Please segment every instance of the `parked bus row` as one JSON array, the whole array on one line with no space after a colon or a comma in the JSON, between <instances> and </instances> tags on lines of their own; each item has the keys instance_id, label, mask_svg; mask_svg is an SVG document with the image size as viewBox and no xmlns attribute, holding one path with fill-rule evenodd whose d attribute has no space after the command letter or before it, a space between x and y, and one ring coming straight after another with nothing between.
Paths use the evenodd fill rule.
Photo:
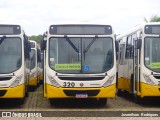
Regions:
<instances>
[{"instance_id":1,"label":"parked bus row","mask_svg":"<svg viewBox=\"0 0 160 120\"><path fill-rule=\"evenodd\" d=\"M158 51L160 50L160 23L146 23L127 33L116 38L115 34L111 25L83 24L70 24L50 25L48 29L44 34L41 44L41 51L39 46L35 41L29 40L19 25L0 25L0 98L18 98L23 99L27 93L27 85L38 86L41 78L41 81L43 78L44 96L45 97L50 100L51 104L54 103L53 99L60 98L96 98L99 100L99 104L104 105L106 104L108 98L114 98L116 94L116 89L119 96L125 91L132 93L137 103L142 99L140 98L155 96L160 96L160 55ZM10 47L11 52L15 51L15 55L8 52Z\"/></svg>"}]
</instances>

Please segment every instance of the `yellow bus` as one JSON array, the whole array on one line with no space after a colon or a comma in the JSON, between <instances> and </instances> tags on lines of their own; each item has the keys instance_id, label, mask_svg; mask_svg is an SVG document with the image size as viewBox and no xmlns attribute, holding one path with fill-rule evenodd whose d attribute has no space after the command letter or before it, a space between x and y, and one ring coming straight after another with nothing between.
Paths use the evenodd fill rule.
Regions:
<instances>
[{"instance_id":1,"label":"yellow bus","mask_svg":"<svg viewBox=\"0 0 160 120\"><path fill-rule=\"evenodd\" d=\"M40 54L41 60L41 62L39 64L39 71L38 69L39 73L39 79L41 84L43 84L43 54L42 50Z\"/></svg>"},{"instance_id":2,"label":"yellow bus","mask_svg":"<svg viewBox=\"0 0 160 120\"><path fill-rule=\"evenodd\" d=\"M36 41L32 40L30 40L31 49L30 56L30 75L29 86L35 87L39 86L41 71L42 73L40 66L41 63L40 48Z\"/></svg>"},{"instance_id":3,"label":"yellow bus","mask_svg":"<svg viewBox=\"0 0 160 120\"><path fill-rule=\"evenodd\" d=\"M140 103L141 99L141 98L155 96L160 96L160 53L159 55L160 48L160 22L155 22L157 23L148 23L137 26L134 30L130 31L127 33L118 37L116 41L119 41L119 46L118 75L118 95L122 94L122 91L126 91L134 95L135 101Z\"/></svg>"},{"instance_id":4,"label":"yellow bus","mask_svg":"<svg viewBox=\"0 0 160 120\"><path fill-rule=\"evenodd\" d=\"M6 24L0 24L0 99L3 98L17 98L17 100L21 103L25 102L24 101L25 96L29 95L28 94L28 86L27 88L29 77L29 59L30 45L28 39L20 25Z\"/></svg>"},{"instance_id":5,"label":"yellow bus","mask_svg":"<svg viewBox=\"0 0 160 120\"><path fill-rule=\"evenodd\" d=\"M116 58L115 39L113 31L111 25L84 24L62 24L60 25L50 25L49 29L45 35L41 45L41 49L44 50L44 96L50 100L52 105L53 101L54 103L53 99L58 98L98 98L100 104L104 106L107 102L107 98L114 98L116 89Z\"/></svg>"}]
</instances>

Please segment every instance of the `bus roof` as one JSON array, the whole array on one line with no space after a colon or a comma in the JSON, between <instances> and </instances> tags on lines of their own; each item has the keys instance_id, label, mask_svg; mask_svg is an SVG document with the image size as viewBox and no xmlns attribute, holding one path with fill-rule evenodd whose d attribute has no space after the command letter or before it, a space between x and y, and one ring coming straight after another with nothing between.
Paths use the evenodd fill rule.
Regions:
<instances>
[{"instance_id":1,"label":"bus roof","mask_svg":"<svg viewBox=\"0 0 160 120\"><path fill-rule=\"evenodd\" d=\"M143 23L136 26L131 30L128 32L122 34L117 37L117 41L118 40L128 35L129 34L135 33L137 31L142 30L143 31L145 26L148 25L160 25L160 22L150 22L148 23Z\"/></svg>"}]
</instances>

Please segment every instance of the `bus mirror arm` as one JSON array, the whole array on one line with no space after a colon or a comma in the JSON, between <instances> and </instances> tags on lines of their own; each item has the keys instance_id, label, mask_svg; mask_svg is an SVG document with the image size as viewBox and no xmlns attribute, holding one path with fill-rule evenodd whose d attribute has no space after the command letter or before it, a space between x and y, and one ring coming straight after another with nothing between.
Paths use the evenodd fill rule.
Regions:
<instances>
[{"instance_id":1,"label":"bus mirror arm","mask_svg":"<svg viewBox=\"0 0 160 120\"><path fill-rule=\"evenodd\" d=\"M137 49L141 49L142 41L143 40L139 39L137 41L137 46L136 47Z\"/></svg>"},{"instance_id":2,"label":"bus mirror arm","mask_svg":"<svg viewBox=\"0 0 160 120\"><path fill-rule=\"evenodd\" d=\"M115 41L116 52L120 51L119 50L119 42L117 41Z\"/></svg>"},{"instance_id":3,"label":"bus mirror arm","mask_svg":"<svg viewBox=\"0 0 160 120\"><path fill-rule=\"evenodd\" d=\"M119 42L117 41L115 41L115 45L116 53L116 60L118 60L118 56L119 48Z\"/></svg>"},{"instance_id":4,"label":"bus mirror arm","mask_svg":"<svg viewBox=\"0 0 160 120\"><path fill-rule=\"evenodd\" d=\"M30 53L31 51L31 43L32 42L28 41L29 42L28 47Z\"/></svg>"},{"instance_id":5,"label":"bus mirror arm","mask_svg":"<svg viewBox=\"0 0 160 120\"><path fill-rule=\"evenodd\" d=\"M41 50L45 50L46 48L46 41L44 40L42 40L41 45Z\"/></svg>"}]
</instances>

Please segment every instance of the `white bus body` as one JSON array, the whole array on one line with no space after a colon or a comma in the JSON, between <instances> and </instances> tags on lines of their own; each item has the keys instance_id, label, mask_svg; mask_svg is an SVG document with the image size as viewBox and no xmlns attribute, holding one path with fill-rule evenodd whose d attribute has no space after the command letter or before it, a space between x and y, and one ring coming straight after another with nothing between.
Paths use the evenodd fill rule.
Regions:
<instances>
[{"instance_id":1,"label":"white bus body","mask_svg":"<svg viewBox=\"0 0 160 120\"><path fill-rule=\"evenodd\" d=\"M39 64L41 64L40 52L40 48L36 41L32 40L30 40L31 47L30 58L30 75L29 86L36 86L34 87L38 86L40 81L38 80L40 80L40 76L42 73L41 69Z\"/></svg>"},{"instance_id":2,"label":"white bus body","mask_svg":"<svg viewBox=\"0 0 160 120\"><path fill-rule=\"evenodd\" d=\"M41 47L44 51L44 96L50 99L53 98L99 98L99 102L102 104L106 104L108 98L115 98L116 82L116 59L115 40L111 25L85 25L87 24L80 25L66 24L64 25L51 25L46 35L45 36Z\"/></svg>"}]
</instances>

